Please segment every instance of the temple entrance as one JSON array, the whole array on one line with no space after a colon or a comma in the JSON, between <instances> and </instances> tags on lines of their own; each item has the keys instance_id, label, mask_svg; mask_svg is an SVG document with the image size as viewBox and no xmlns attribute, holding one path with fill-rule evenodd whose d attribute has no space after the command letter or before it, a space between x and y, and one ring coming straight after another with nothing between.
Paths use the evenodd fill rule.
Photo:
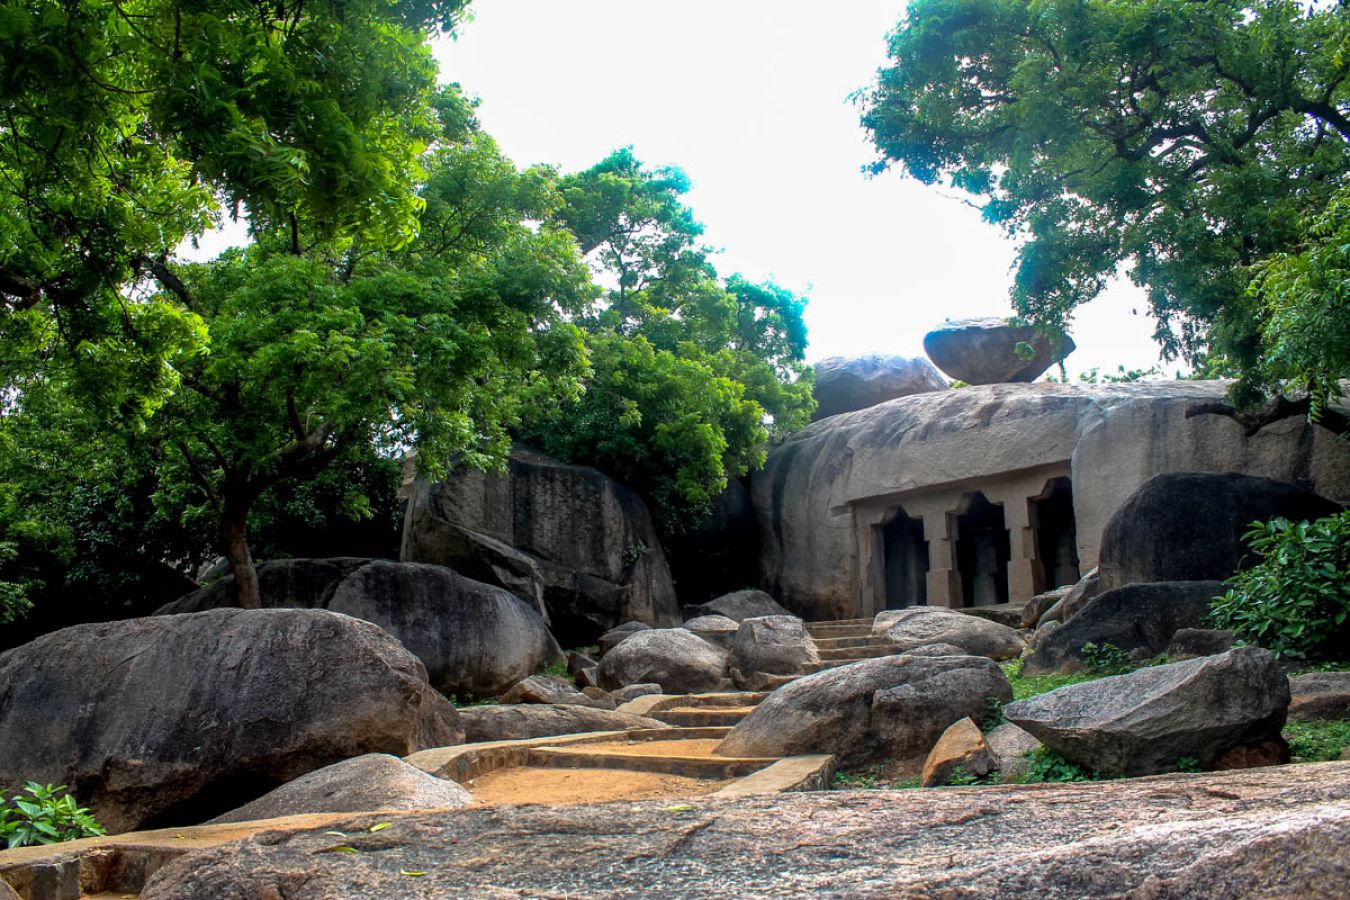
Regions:
<instances>
[{"instance_id":1,"label":"temple entrance","mask_svg":"<svg viewBox=\"0 0 1350 900\"><path fill-rule=\"evenodd\" d=\"M885 608L894 609L927 604L927 575L929 567L928 545L924 538L922 519L909 517L902 508L896 508L889 520L878 526L884 564L884 590Z\"/></svg>"},{"instance_id":2,"label":"temple entrance","mask_svg":"<svg viewBox=\"0 0 1350 900\"><path fill-rule=\"evenodd\" d=\"M1009 598L1007 571L1010 554L1010 543L1002 506L991 503L982 492L964 495L958 510L956 521L956 553L964 606L983 606L1008 603Z\"/></svg>"},{"instance_id":3,"label":"temple entrance","mask_svg":"<svg viewBox=\"0 0 1350 900\"><path fill-rule=\"evenodd\" d=\"M1066 476L1048 480L1044 493L1030 501L1030 520L1036 536L1037 545L1039 592L1076 583L1080 577L1076 530L1071 481Z\"/></svg>"}]
</instances>

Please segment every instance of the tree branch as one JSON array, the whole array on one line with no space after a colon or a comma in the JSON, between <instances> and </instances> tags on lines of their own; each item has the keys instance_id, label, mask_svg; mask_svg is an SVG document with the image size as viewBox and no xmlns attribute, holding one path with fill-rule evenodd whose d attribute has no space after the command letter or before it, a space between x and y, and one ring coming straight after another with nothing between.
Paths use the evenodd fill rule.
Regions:
<instances>
[{"instance_id":1,"label":"tree branch","mask_svg":"<svg viewBox=\"0 0 1350 900\"><path fill-rule=\"evenodd\" d=\"M138 270L143 269L149 272L161 285L165 289L176 296L187 308L193 308L195 300L191 292L186 285L167 265L167 260L163 257L155 259L145 256L135 257L134 264Z\"/></svg>"},{"instance_id":2,"label":"tree branch","mask_svg":"<svg viewBox=\"0 0 1350 900\"><path fill-rule=\"evenodd\" d=\"M1201 415L1219 415L1231 418L1241 426L1246 437L1252 437L1267 426L1287 418L1301 417L1307 420L1311 409L1311 398L1292 400L1280 395L1254 412L1244 412L1226 403L1216 401L1191 404L1184 413L1186 419ZM1324 407L1319 418L1311 422L1339 435L1350 433L1350 418L1335 410Z\"/></svg>"}]
</instances>

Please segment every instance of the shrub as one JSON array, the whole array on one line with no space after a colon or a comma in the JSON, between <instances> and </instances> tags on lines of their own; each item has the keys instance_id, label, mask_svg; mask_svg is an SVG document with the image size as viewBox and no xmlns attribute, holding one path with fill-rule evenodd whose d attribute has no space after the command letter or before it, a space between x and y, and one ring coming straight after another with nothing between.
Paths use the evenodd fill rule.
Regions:
<instances>
[{"instance_id":1,"label":"shrub","mask_svg":"<svg viewBox=\"0 0 1350 900\"><path fill-rule=\"evenodd\" d=\"M1025 783L1037 784L1042 783L1068 783L1098 780L1098 776L1089 770L1070 762L1060 754L1046 747L1042 746L1028 754L1029 765L1025 773L1016 780Z\"/></svg>"},{"instance_id":2,"label":"shrub","mask_svg":"<svg viewBox=\"0 0 1350 900\"><path fill-rule=\"evenodd\" d=\"M1139 666L1132 662L1127 652L1112 643L1106 642L1100 645L1089 641L1080 648L1085 667L1091 672L1106 675L1126 674Z\"/></svg>"},{"instance_id":3,"label":"shrub","mask_svg":"<svg viewBox=\"0 0 1350 900\"><path fill-rule=\"evenodd\" d=\"M1350 510L1311 522L1296 522L1278 517L1266 523L1254 522L1244 538L1262 559L1255 565L1229 579L1230 589L1211 603L1211 618L1216 627L1232 630L1239 638L1267 648L1277 656L1296 659L1329 655L1337 648L1344 652L1350 629Z\"/></svg>"},{"instance_id":4,"label":"shrub","mask_svg":"<svg viewBox=\"0 0 1350 900\"><path fill-rule=\"evenodd\" d=\"M81 838L106 835L106 831L85 808L77 806L74 797L68 794L59 796L66 786L41 785L29 781L23 790L27 796L19 795L14 797L11 805L6 805L4 795L0 793L0 846L11 848L43 844L52 844Z\"/></svg>"}]
</instances>

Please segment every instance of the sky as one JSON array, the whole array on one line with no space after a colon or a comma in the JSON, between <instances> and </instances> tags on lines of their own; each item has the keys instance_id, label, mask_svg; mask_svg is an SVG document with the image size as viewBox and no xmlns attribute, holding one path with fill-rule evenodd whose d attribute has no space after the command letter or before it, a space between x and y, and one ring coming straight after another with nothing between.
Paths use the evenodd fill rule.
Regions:
<instances>
[{"instance_id":1,"label":"sky","mask_svg":"<svg viewBox=\"0 0 1350 900\"><path fill-rule=\"evenodd\" d=\"M809 361L870 353L922 356L922 336L945 319L1008 315L1014 245L1002 231L986 223L953 189L924 186L895 171L869 178L861 170L875 158L849 99L885 62L885 38L904 10L899 0L850 0L838 4L779 0L473 0L473 20L433 45L443 77L480 99L479 119L518 166L547 162L565 171L587 168L627 144L650 165L678 165L694 182L686 200L706 227L705 240L720 251L714 261L721 273L768 279L808 296ZM1070 331L1079 348L1066 362L1071 376L1088 369L1147 368L1159 362L1143 292L1123 281L1080 310Z\"/></svg>"}]
</instances>

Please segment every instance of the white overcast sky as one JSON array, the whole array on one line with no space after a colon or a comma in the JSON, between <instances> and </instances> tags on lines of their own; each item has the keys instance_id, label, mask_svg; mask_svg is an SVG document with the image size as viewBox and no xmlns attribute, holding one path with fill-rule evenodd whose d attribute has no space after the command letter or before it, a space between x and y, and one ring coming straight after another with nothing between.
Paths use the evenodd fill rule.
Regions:
<instances>
[{"instance_id":1,"label":"white overcast sky","mask_svg":"<svg viewBox=\"0 0 1350 900\"><path fill-rule=\"evenodd\" d=\"M949 189L922 186L895 171L870 179L860 169L874 158L848 94L867 83L885 60L885 38L905 6L897 0L850 0L836 4L779 0L473 0L473 17L453 39L435 43L443 80L457 81L480 100L479 119L518 166L545 162L570 171L590 166L614 149L628 144L648 164L681 166L694 182L687 201L706 227L706 241L721 251L715 262L723 275L739 272L808 294L809 360L871 352L922 356L922 334L945 319L1011 314L1008 298L1014 246ZM1080 311L1071 331L1080 349L1067 361L1071 374L1094 366L1147 368L1159 360L1144 297L1125 282Z\"/></svg>"}]
</instances>

